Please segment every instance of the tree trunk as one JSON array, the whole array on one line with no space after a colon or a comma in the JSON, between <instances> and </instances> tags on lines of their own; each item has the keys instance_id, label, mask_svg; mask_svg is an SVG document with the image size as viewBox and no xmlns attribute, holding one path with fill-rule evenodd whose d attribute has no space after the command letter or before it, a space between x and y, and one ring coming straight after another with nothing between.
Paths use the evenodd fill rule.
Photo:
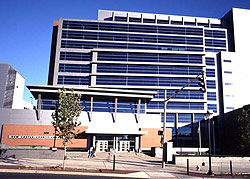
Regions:
<instances>
[{"instance_id":1,"label":"tree trunk","mask_svg":"<svg viewBox=\"0 0 250 179\"><path fill-rule=\"evenodd\" d=\"M68 144L64 144L64 152L63 165L63 169L65 169L65 161L67 157L66 152L67 148L66 145Z\"/></svg>"}]
</instances>

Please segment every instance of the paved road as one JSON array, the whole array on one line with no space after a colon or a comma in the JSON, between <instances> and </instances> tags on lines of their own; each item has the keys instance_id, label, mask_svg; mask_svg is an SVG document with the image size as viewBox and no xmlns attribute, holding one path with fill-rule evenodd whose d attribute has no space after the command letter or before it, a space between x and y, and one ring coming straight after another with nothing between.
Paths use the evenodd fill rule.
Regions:
<instances>
[{"instance_id":1,"label":"paved road","mask_svg":"<svg viewBox=\"0 0 250 179\"><path fill-rule=\"evenodd\" d=\"M102 178L107 179L105 178L116 179L122 179L119 177L104 176L100 176L82 175L66 175L54 174L50 174L28 173L0 173L0 178L3 179L53 179L57 178L64 179L97 179Z\"/></svg>"}]
</instances>

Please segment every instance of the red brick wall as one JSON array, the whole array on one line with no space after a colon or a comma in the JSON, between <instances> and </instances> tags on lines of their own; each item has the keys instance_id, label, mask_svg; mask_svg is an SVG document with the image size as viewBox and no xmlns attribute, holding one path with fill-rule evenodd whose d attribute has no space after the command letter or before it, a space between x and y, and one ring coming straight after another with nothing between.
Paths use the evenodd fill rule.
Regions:
<instances>
[{"instance_id":1,"label":"red brick wall","mask_svg":"<svg viewBox=\"0 0 250 179\"><path fill-rule=\"evenodd\" d=\"M41 136L54 136L54 127L50 125L18 125L6 124L2 126L2 134L1 143L11 145L11 146L24 145L46 146L53 147L54 141L54 139L19 139L11 138L7 137L10 135L14 135ZM87 146L87 139L72 139L72 145L69 141L67 147L76 148L86 148ZM63 147L62 140L63 139L56 139L56 147ZM87 127L85 126L80 126L76 128L76 131L80 131L81 132L86 131ZM44 134L44 132L49 132L49 134Z\"/></svg>"},{"instance_id":2,"label":"red brick wall","mask_svg":"<svg viewBox=\"0 0 250 179\"><path fill-rule=\"evenodd\" d=\"M142 135L141 140L141 148L146 148L157 147L161 147L161 137L163 136L159 135L158 136L158 131L163 129L157 128L142 128L141 131L148 131L148 134L146 135ZM172 130L168 128L166 130L166 142L171 140L172 138Z\"/></svg>"}]
</instances>

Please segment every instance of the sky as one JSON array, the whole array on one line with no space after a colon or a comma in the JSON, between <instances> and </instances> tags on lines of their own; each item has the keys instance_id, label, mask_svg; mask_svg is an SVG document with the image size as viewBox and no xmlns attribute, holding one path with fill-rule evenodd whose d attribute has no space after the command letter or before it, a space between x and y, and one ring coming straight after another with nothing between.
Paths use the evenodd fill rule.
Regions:
<instances>
[{"instance_id":1,"label":"sky","mask_svg":"<svg viewBox=\"0 0 250 179\"><path fill-rule=\"evenodd\" d=\"M97 20L98 14L98 9L152 13L174 15L192 16L203 17L220 18L233 7L250 9L250 0L0 0L0 62L10 63L26 80L26 84L46 85L48 76L49 63L51 44L53 21L62 18L87 19Z\"/></svg>"}]
</instances>

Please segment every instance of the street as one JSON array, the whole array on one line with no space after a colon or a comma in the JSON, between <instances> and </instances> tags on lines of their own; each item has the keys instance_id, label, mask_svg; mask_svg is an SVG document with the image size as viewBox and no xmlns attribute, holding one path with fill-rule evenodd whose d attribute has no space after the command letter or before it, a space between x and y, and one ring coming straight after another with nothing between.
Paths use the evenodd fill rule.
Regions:
<instances>
[{"instance_id":1,"label":"street","mask_svg":"<svg viewBox=\"0 0 250 179\"><path fill-rule=\"evenodd\" d=\"M3 172L5 173L0 173L0 178L3 179L37 179L45 179L43 178L49 179L53 179L57 178L64 179L97 179L102 178L121 179L120 177L103 176L99 176L83 175L72 175L54 174L50 174L32 173L7 173ZM122 178L124 178L123 176Z\"/></svg>"}]
</instances>

